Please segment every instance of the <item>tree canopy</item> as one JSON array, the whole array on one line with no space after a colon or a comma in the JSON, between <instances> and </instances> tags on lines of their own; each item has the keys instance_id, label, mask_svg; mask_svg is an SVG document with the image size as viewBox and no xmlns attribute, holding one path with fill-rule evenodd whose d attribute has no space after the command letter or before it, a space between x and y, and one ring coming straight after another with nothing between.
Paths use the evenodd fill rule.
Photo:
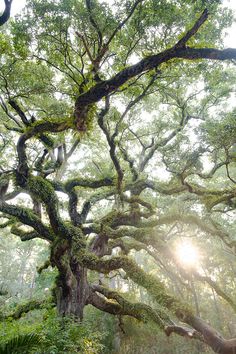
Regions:
<instances>
[{"instance_id":1,"label":"tree canopy","mask_svg":"<svg viewBox=\"0 0 236 354\"><path fill-rule=\"evenodd\" d=\"M186 338L193 338L205 343L216 353L236 353L236 339L226 339L199 316L202 312L175 290L182 287L194 297L194 283L203 282L236 311L234 280L228 272L228 264L235 271L235 249L236 158L235 90L235 69L236 49L222 47L226 27L231 25L233 18L231 11L223 6L221 1L189 0L115 0L111 2L94 0L29 0L23 13L0 28L0 151L0 196L1 226L24 241L40 238L48 242L51 257L39 268L40 273L49 266L55 267L58 273L53 291L54 301L61 316L73 315L82 320L85 306L89 304L105 312L120 316L130 316L142 321L153 321L169 335L174 332ZM201 265L195 267L179 262L175 249L182 239L192 240L202 251ZM127 279L146 291L150 297L150 302L132 302L124 292ZM123 291L119 291L111 285L114 277L119 278L123 285ZM140 254L151 264L152 271L138 262ZM228 280L227 286L222 282L225 276ZM11 5L11 1L5 1L6 7Z\"/></svg>"}]
</instances>

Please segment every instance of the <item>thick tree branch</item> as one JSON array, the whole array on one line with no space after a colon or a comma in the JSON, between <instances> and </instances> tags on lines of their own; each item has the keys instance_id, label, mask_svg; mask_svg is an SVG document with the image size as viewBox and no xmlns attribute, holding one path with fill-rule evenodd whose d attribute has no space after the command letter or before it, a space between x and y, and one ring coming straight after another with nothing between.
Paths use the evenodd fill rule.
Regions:
<instances>
[{"instance_id":1,"label":"thick tree branch","mask_svg":"<svg viewBox=\"0 0 236 354\"><path fill-rule=\"evenodd\" d=\"M172 325L170 326L166 326L165 328L165 332L167 336L169 336L173 333L177 334L181 336L187 337L191 339L193 339L194 338L199 340L205 342L202 335L198 332L195 330L191 328L176 325Z\"/></svg>"},{"instance_id":2,"label":"thick tree branch","mask_svg":"<svg viewBox=\"0 0 236 354\"><path fill-rule=\"evenodd\" d=\"M176 58L190 60L204 59L215 60L222 60L220 61L236 59L236 49L228 48L229 49L220 50L212 48L194 48L186 47L176 48L175 46L158 54L146 57L136 64L126 68L110 79L97 84L88 91L77 98L75 105L75 116L77 121L84 119L88 112L88 106L99 101L110 93L116 90L130 79L142 73L156 68L162 64Z\"/></svg>"},{"instance_id":3,"label":"thick tree branch","mask_svg":"<svg viewBox=\"0 0 236 354\"><path fill-rule=\"evenodd\" d=\"M0 320L3 321L7 320L8 319L12 319L16 320L20 319L22 315L36 309L39 309L46 308L54 306L51 302L51 305L48 300L31 300L26 303L22 304L19 304L13 312L8 314L4 316L0 316Z\"/></svg>"},{"instance_id":4,"label":"thick tree branch","mask_svg":"<svg viewBox=\"0 0 236 354\"><path fill-rule=\"evenodd\" d=\"M32 227L40 236L40 237L45 239L49 241L52 241L54 237L49 228L43 224L39 218L32 212L30 210L26 208L13 206L1 201L0 204L0 211L7 214L12 216L19 220L21 223Z\"/></svg>"},{"instance_id":5,"label":"thick tree branch","mask_svg":"<svg viewBox=\"0 0 236 354\"><path fill-rule=\"evenodd\" d=\"M7 105L4 101L2 97L0 95L0 99L1 103L0 104L2 108L6 114L20 129L21 131L22 126L20 122L14 117L15 116L10 113L12 112L9 112Z\"/></svg>"},{"instance_id":6,"label":"thick tree branch","mask_svg":"<svg viewBox=\"0 0 236 354\"><path fill-rule=\"evenodd\" d=\"M5 4L5 8L3 13L0 17L0 26L1 26L7 22L10 17L11 8L12 2L14 0L4 0Z\"/></svg>"},{"instance_id":7,"label":"thick tree branch","mask_svg":"<svg viewBox=\"0 0 236 354\"><path fill-rule=\"evenodd\" d=\"M122 315L128 315L136 318L145 322L149 319L156 323L160 328L164 328L165 324L172 322L166 313L162 310L153 309L149 306L145 304L141 303L132 303L127 300L119 293L115 291L100 285L92 285L92 291L99 293L106 297L107 299L116 301L115 305L121 305L113 308L114 312L113 314ZM94 303L97 308L96 301ZM91 301L93 302L93 297ZM102 311L102 306L100 308Z\"/></svg>"},{"instance_id":8,"label":"thick tree branch","mask_svg":"<svg viewBox=\"0 0 236 354\"><path fill-rule=\"evenodd\" d=\"M76 187L81 187L95 189L102 187L109 186L114 186L114 178L106 177L104 178L99 180L91 179L80 179L80 178L69 180L65 183L65 187L64 187L66 191L69 191Z\"/></svg>"},{"instance_id":9,"label":"thick tree branch","mask_svg":"<svg viewBox=\"0 0 236 354\"><path fill-rule=\"evenodd\" d=\"M173 297L167 293L165 287L161 281L157 278L153 276L148 274L143 270L133 261L129 258L125 256L121 257L114 257L110 259L106 260L97 257L91 253L86 253L82 252L80 256L79 262L88 268L106 274L113 270L122 269L126 272L127 276L139 285L144 287L150 294L153 298L159 305L169 309L170 311L174 312L176 316L180 318L181 320L185 320L191 314L191 310L189 309L178 300Z\"/></svg>"},{"instance_id":10,"label":"thick tree branch","mask_svg":"<svg viewBox=\"0 0 236 354\"><path fill-rule=\"evenodd\" d=\"M225 354L235 354L236 350L236 339L226 340L214 329L207 324L201 319L195 316L190 316L187 322L194 328L189 328L182 326L173 324L173 323L166 315L164 311L158 312L146 305L139 303L136 304L130 303L122 297L119 293L105 288L99 285L94 285L92 289L109 299L115 300L115 303L108 301L96 294L93 294L90 298L90 303L101 310L116 315L128 315L144 321L151 319L161 327L161 329L166 322L172 322L172 324L164 327L165 332L168 336L173 333L193 339L197 339L209 345L216 353Z\"/></svg>"},{"instance_id":11,"label":"thick tree branch","mask_svg":"<svg viewBox=\"0 0 236 354\"><path fill-rule=\"evenodd\" d=\"M175 313L176 316L182 321L193 327L199 334L194 331L183 329L185 328L180 329L180 326L166 327L167 335L174 331L181 335L185 334L189 336L190 332L195 337L206 342L216 353L225 354L235 354L236 350L236 339L226 340L214 329L207 324L201 319L193 315L189 309L179 301L167 294L162 283L155 277L148 275L128 258L124 257L116 257L110 260L106 260L106 261L93 257L93 259L87 257L84 260L88 268L99 271L103 270L105 273L112 269L123 268L129 277L138 284L145 287L155 300L161 305ZM115 314L114 308L111 313ZM116 297L116 301L120 300ZM93 306L97 306L95 302ZM103 305L99 307L102 309Z\"/></svg>"},{"instance_id":12,"label":"thick tree branch","mask_svg":"<svg viewBox=\"0 0 236 354\"><path fill-rule=\"evenodd\" d=\"M21 108L15 100L10 99L9 102L10 105L16 112L21 119L23 124L26 126L29 126L29 122L25 114Z\"/></svg>"},{"instance_id":13,"label":"thick tree branch","mask_svg":"<svg viewBox=\"0 0 236 354\"><path fill-rule=\"evenodd\" d=\"M225 339L213 328L204 321L198 317L194 316L187 322L195 329L200 333L201 333L206 343L212 348L215 353L222 354L235 354L236 352L236 339L228 339L230 340Z\"/></svg>"}]
</instances>

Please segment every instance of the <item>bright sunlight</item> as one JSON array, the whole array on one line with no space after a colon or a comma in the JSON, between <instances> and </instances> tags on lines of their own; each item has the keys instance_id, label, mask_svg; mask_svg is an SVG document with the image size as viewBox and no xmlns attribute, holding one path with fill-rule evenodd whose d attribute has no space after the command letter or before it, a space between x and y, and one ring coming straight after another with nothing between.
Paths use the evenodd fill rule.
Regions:
<instances>
[{"instance_id":1,"label":"bright sunlight","mask_svg":"<svg viewBox=\"0 0 236 354\"><path fill-rule=\"evenodd\" d=\"M188 241L183 241L177 245L176 249L176 253L178 261L184 265L192 267L198 265L200 256L199 254L199 250L192 244Z\"/></svg>"}]
</instances>

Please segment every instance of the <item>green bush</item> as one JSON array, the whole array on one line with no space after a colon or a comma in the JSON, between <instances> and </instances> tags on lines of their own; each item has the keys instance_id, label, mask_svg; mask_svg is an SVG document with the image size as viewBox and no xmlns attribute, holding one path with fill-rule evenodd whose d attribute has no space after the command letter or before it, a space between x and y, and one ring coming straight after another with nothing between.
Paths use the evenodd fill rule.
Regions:
<instances>
[{"instance_id":1,"label":"green bush","mask_svg":"<svg viewBox=\"0 0 236 354\"><path fill-rule=\"evenodd\" d=\"M65 317L63 318L57 316L55 309L48 309L46 310L36 310L26 315L17 321L10 319L7 321L0 323L0 338L4 338L0 344L0 348L6 348L6 344L9 347L14 345L15 350L9 351L0 351L0 354L12 353L53 354L65 353L72 354L77 353L96 354L105 353L105 348L102 340L107 336L105 332L96 325L101 322L95 319L97 315L98 311L94 310L90 315L90 319L80 323L72 318ZM28 352L19 345L24 343L23 339L30 341L35 340L34 346L28 345ZM37 347L35 350L35 344Z\"/></svg>"},{"instance_id":2,"label":"green bush","mask_svg":"<svg viewBox=\"0 0 236 354\"><path fill-rule=\"evenodd\" d=\"M42 325L41 332L41 337L42 335L44 345L41 347L41 351L36 352L38 353L49 354L63 353L67 353L71 354L76 353L80 353L97 354L102 353L103 347L101 343L102 335L99 331L94 331L90 324L86 322L82 323L79 323L72 318L60 318L56 316L55 311L49 311L44 317L44 321Z\"/></svg>"}]
</instances>

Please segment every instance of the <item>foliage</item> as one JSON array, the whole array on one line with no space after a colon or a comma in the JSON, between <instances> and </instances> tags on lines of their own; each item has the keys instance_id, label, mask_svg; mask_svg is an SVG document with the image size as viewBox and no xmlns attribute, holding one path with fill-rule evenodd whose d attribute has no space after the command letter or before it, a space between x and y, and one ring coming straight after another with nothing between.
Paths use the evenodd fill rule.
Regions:
<instances>
[{"instance_id":1,"label":"foliage","mask_svg":"<svg viewBox=\"0 0 236 354\"><path fill-rule=\"evenodd\" d=\"M40 338L37 334L29 333L30 334L20 335L18 336L13 338L4 344L3 343L0 347L0 352L1 354L20 353L28 353L38 346L39 346L40 342Z\"/></svg>"},{"instance_id":2,"label":"foliage","mask_svg":"<svg viewBox=\"0 0 236 354\"><path fill-rule=\"evenodd\" d=\"M235 351L235 340L228 342L200 317L205 317L226 336L235 336L226 322L236 310L234 297L235 251L235 102L231 99L235 93L235 49L223 49L222 44L226 27L233 22L232 13L218 1L162 0L116 0L112 3L95 0L29 0L24 11L1 29L0 120L0 208L1 230L6 229L1 237L0 262L3 266L2 296L7 297L13 310L23 315L24 306L15 306L16 295L39 307L33 295L41 301L51 288L59 317L52 311L44 312L44 324L32 319L33 327L43 340L43 352L104 352L114 346L110 338L118 333L113 321L108 332L103 320L109 325L107 317L90 312L99 323L86 322L89 316L88 304L117 317L121 328L123 315L151 325L155 324L168 335L174 332L188 338L204 341L216 352ZM188 264L177 255L178 246L184 245L187 241L200 250L197 264ZM25 332L29 333L28 314L18 322L25 322ZM8 325L9 332L18 328L14 321ZM37 262L40 275L36 275L34 268ZM221 314L223 307L227 313L226 318ZM105 341L101 341L101 333L106 335ZM24 244L21 249L18 245L21 240ZM9 234L17 235L18 241Z\"/></svg>"},{"instance_id":3,"label":"foliage","mask_svg":"<svg viewBox=\"0 0 236 354\"><path fill-rule=\"evenodd\" d=\"M18 321L9 321L1 324L0 329L1 336L4 336L2 347L6 348L13 347L20 353L24 352L23 344L28 342L28 349L27 353L46 353L50 354L55 353L89 353L93 354L104 353L109 353L111 348L112 336L112 327L107 327L113 325L111 321L106 322L96 310L89 309L87 318L83 323L79 323L72 318L61 318L56 315L55 309L51 310L36 310L24 317ZM5 349L4 353L12 352Z\"/></svg>"},{"instance_id":4,"label":"foliage","mask_svg":"<svg viewBox=\"0 0 236 354\"><path fill-rule=\"evenodd\" d=\"M13 338L4 344L3 343L0 347L0 353L3 354L24 353L29 353L40 344L40 338L39 336L35 334L29 333L30 334L21 335L17 335L19 336Z\"/></svg>"}]
</instances>

